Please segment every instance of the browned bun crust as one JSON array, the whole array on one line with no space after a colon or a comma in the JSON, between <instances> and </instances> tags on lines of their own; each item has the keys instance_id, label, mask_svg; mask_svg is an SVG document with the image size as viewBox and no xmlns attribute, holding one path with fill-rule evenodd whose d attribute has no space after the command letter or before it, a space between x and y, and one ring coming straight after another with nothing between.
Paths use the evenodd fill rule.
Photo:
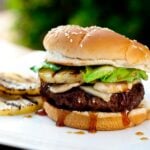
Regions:
<instances>
[{"instance_id":1,"label":"browned bun crust","mask_svg":"<svg viewBox=\"0 0 150 150\"><path fill-rule=\"evenodd\" d=\"M121 113L115 113L99 112L94 113L97 115L96 130L100 131L101 130L116 130L123 129L129 127L135 126L141 123L145 120L150 119L150 110L148 105L146 104L142 104L141 107L140 107L129 112L128 117L130 121L129 125L127 126L124 125L122 120L122 116ZM57 108L51 105L47 102L44 102L44 108L49 117L55 121L59 120L58 119L58 114L61 113L65 114L67 111L67 115L64 120L64 125L70 127L74 128L87 130L89 129L89 125L90 117L88 112L71 111L60 109Z\"/></svg>"},{"instance_id":2,"label":"browned bun crust","mask_svg":"<svg viewBox=\"0 0 150 150\"><path fill-rule=\"evenodd\" d=\"M63 57L65 57L64 60L68 58L72 59L72 65L75 63L76 66L78 64L73 60L76 59L84 61L91 60L91 61L95 60L93 64L97 65L102 63L98 61L100 60L120 60L126 62L123 64L127 66L130 65L137 65L146 64L150 63L150 52L148 47L143 45L138 42L134 40L130 40L130 39L111 30L106 28L97 27L95 26L83 28L83 27L72 25L68 25L64 26L60 26L49 31L45 37L43 43L45 48L48 50L49 54L53 53L57 53ZM64 62L59 58L49 59L47 60L55 63L58 62L66 64L67 66L67 62L68 61ZM84 62L87 64L85 65L90 65L92 64L88 62ZM82 65L80 61L79 60L78 65Z\"/></svg>"}]
</instances>

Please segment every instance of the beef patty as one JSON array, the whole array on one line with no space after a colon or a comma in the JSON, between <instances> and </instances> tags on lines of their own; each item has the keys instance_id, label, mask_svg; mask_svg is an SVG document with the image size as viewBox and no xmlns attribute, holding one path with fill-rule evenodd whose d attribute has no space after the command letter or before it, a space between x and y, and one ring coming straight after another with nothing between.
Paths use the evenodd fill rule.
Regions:
<instances>
[{"instance_id":1,"label":"beef patty","mask_svg":"<svg viewBox=\"0 0 150 150\"><path fill-rule=\"evenodd\" d=\"M46 83L42 83L41 90L42 95L46 98L49 103L59 108L70 110L87 111L93 111L112 112L119 112L127 110L131 110L137 107L143 99L144 95L144 88L142 84L140 83L135 84L132 88L132 89L126 92L112 94L112 95L109 102L105 102L104 100L100 98L87 93L82 90L78 87L72 89L63 93L57 93L57 94L50 92L49 88L50 84Z\"/></svg>"}]
</instances>

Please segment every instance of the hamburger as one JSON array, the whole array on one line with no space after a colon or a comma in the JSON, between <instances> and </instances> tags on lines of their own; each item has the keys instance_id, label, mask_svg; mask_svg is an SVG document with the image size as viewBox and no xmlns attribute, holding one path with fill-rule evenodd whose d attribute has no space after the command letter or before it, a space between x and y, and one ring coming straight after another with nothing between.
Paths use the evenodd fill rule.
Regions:
<instances>
[{"instance_id":1,"label":"hamburger","mask_svg":"<svg viewBox=\"0 0 150 150\"><path fill-rule=\"evenodd\" d=\"M44 108L49 117L55 121L57 126L66 126L74 128L83 129L93 132L100 130L118 130L137 125L141 123L149 118L149 109L143 100L144 98L144 88L141 81L148 79L147 71L150 71L150 52L148 47L134 40L132 40L109 29L95 26L88 27L84 28L79 26L71 25L64 26L61 26L54 28L48 32L43 41L44 46L47 51L47 56L45 62L40 66L31 68L35 71L38 70L41 83L41 93L45 100L44 104Z\"/></svg>"}]
</instances>

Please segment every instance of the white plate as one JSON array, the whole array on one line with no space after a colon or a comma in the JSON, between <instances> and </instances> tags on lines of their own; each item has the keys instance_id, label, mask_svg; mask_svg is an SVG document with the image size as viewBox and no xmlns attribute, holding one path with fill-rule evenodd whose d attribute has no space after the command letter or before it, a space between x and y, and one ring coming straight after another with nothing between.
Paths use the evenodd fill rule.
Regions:
<instances>
[{"instance_id":1,"label":"white plate","mask_svg":"<svg viewBox=\"0 0 150 150\"><path fill-rule=\"evenodd\" d=\"M28 149L38 149L42 150L46 149L55 150L75 150L79 149L88 150L111 150L113 149L118 150L122 149L123 150L131 149L136 150L140 150L149 149L150 146L150 121L146 121L142 124L138 126L131 128L119 131L106 131L108 132L103 131L93 134L86 132L83 134L67 133L70 132L75 132L80 130L78 130L65 127L56 127L54 122L44 116L33 115L31 119L23 116L7 117L0 117L0 143L12 146L25 148ZM28 64L25 62L36 62L34 61L28 61L33 57L35 61L34 53L22 60L24 61L19 61L19 65L17 65L17 71L23 63ZM145 97L148 100L150 100L150 81L146 81L148 82L144 82L146 94ZM144 136L138 136L134 133L140 131L144 133ZM140 140L141 137L148 137L149 140ZM44 54L42 54L43 59Z\"/></svg>"}]
</instances>

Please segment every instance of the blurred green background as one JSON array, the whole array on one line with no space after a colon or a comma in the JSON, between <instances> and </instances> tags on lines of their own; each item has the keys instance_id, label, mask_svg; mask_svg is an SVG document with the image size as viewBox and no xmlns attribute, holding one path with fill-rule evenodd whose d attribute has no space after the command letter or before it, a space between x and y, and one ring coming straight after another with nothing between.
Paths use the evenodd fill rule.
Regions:
<instances>
[{"instance_id":1,"label":"blurred green background","mask_svg":"<svg viewBox=\"0 0 150 150\"><path fill-rule=\"evenodd\" d=\"M77 24L83 26L97 25L104 27L108 27L112 29L133 39L136 39L141 42L149 46L150 46L150 36L149 32L150 22L150 0L120 0L122 1L116 0L6 0L5 3L7 8L13 11L17 16L15 21L14 30L16 30L18 35L16 39L18 43L29 47L35 49L44 49L42 45L42 41L44 36L47 32L49 30L53 27L60 25L71 24Z\"/></svg>"}]
</instances>

